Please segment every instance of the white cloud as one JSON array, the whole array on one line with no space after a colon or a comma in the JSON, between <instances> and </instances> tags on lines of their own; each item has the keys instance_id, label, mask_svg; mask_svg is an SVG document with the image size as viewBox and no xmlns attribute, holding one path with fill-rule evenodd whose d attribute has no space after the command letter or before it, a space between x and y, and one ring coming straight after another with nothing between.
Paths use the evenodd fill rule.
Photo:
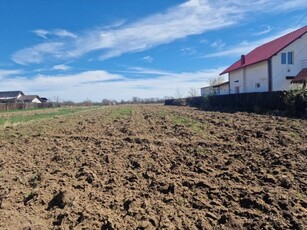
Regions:
<instances>
[{"instance_id":1,"label":"white cloud","mask_svg":"<svg viewBox=\"0 0 307 230\"><path fill-rule=\"evenodd\" d=\"M52 31L54 35L55 35L59 37L64 37L73 38L77 38L77 35L73 33L66 30L60 29L56 29Z\"/></svg>"},{"instance_id":2,"label":"white cloud","mask_svg":"<svg viewBox=\"0 0 307 230\"><path fill-rule=\"evenodd\" d=\"M264 25L260 26L263 28L261 31L253 33L253 35L260 36L258 35L263 35L269 33L271 31L271 27L268 25Z\"/></svg>"},{"instance_id":3,"label":"white cloud","mask_svg":"<svg viewBox=\"0 0 307 230\"><path fill-rule=\"evenodd\" d=\"M274 6L276 10L282 11L285 10L289 11L291 10L298 9L302 9L306 8L306 6L307 4L305 0L293 0L289 1L284 1L280 3L280 2Z\"/></svg>"},{"instance_id":4,"label":"white cloud","mask_svg":"<svg viewBox=\"0 0 307 230\"><path fill-rule=\"evenodd\" d=\"M45 56L49 55L54 56L58 58L63 58L63 55L64 43L56 42L51 42L49 43L42 43L38 45L29 48L25 48L21 50L18 51L12 55L12 60L17 63L23 65L29 64L32 63L36 63L36 64L40 63L44 60Z\"/></svg>"},{"instance_id":5,"label":"white cloud","mask_svg":"<svg viewBox=\"0 0 307 230\"><path fill-rule=\"evenodd\" d=\"M124 71L117 71L115 72L124 73L136 74L149 75L173 75L173 73L171 72L160 70L146 68L140 67L131 67Z\"/></svg>"},{"instance_id":6,"label":"white cloud","mask_svg":"<svg viewBox=\"0 0 307 230\"><path fill-rule=\"evenodd\" d=\"M0 80L2 76L3 77L6 77L11 75L15 75L23 73L23 71L21 70L12 70L4 69L0 69Z\"/></svg>"},{"instance_id":7,"label":"white cloud","mask_svg":"<svg viewBox=\"0 0 307 230\"><path fill-rule=\"evenodd\" d=\"M117 20L108 25L103 27L103 29L114 29L119 27L125 24L126 22L126 20L122 19L121 20Z\"/></svg>"},{"instance_id":8,"label":"white cloud","mask_svg":"<svg viewBox=\"0 0 307 230\"><path fill-rule=\"evenodd\" d=\"M47 35L50 33L46 30L40 29L36 29L38 30L31 31L34 33L38 36L43 38L46 39L47 39Z\"/></svg>"},{"instance_id":9,"label":"white cloud","mask_svg":"<svg viewBox=\"0 0 307 230\"><path fill-rule=\"evenodd\" d=\"M59 64L61 65L56 65L51 68L54 70L60 70L65 71L71 69L71 67L63 64Z\"/></svg>"},{"instance_id":10,"label":"white cloud","mask_svg":"<svg viewBox=\"0 0 307 230\"><path fill-rule=\"evenodd\" d=\"M152 63L154 59L154 58L150 56L146 56L142 58L145 62Z\"/></svg>"},{"instance_id":11,"label":"white cloud","mask_svg":"<svg viewBox=\"0 0 307 230\"><path fill-rule=\"evenodd\" d=\"M103 70L89 71L67 75L63 74L59 75L43 75L39 74L29 79L26 77L7 77L0 86L0 90L13 89L19 89L28 94L38 94L43 97L52 98L56 96L66 100L82 101L87 98L96 101L100 101L104 98L114 99L118 100L125 99L130 99L134 96L144 98L170 96L175 96L177 88L185 89L185 97L191 87L198 88L207 84L208 80L220 73L224 68L213 69L190 72L175 73L161 70L149 69L134 67L127 71L128 74L130 71L139 75L155 75L139 78L128 78L123 75L110 73Z\"/></svg>"},{"instance_id":12,"label":"white cloud","mask_svg":"<svg viewBox=\"0 0 307 230\"><path fill-rule=\"evenodd\" d=\"M78 36L68 31L59 29L49 31L45 30L36 30L35 33L40 36L46 38L50 35L56 35L65 48L60 50L56 47L54 52L47 52L36 48L45 43L17 51L13 56L13 60L18 63L28 64L41 62L49 58L76 58L92 51L100 51L102 60L122 55L126 53L143 51L162 44L167 44L179 39L189 36L202 34L208 31L224 28L245 21L247 17L258 16L265 13L275 13L307 7L307 1L303 0L281 1L277 4L275 0L260 0L256 1L252 0L218 0L214 1L206 0L189 0L160 13L148 16L144 18L129 24L121 21L112 28L102 27L98 29L88 30L78 35ZM27 56L33 56L33 50L35 50L34 58L27 59ZM75 38L67 42L67 37Z\"/></svg>"},{"instance_id":13,"label":"white cloud","mask_svg":"<svg viewBox=\"0 0 307 230\"><path fill-rule=\"evenodd\" d=\"M261 45L271 41L292 31L296 29L294 28L289 28L276 34L275 35L260 39L261 40L249 41L242 41L241 43L234 45L236 46L229 47L226 49L222 51L217 52L205 55L203 57L207 58L216 57L235 56L239 57L240 55L249 53L251 51L255 48Z\"/></svg>"},{"instance_id":14,"label":"white cloud","mask_svg":"<svg viewBox=\"0 0 307 230\"><path fill-rule=\"evenodd\" d=\"M210 46L219 50L223 48L225 45L225 41L224 43L221 39L217 39L219 40L214 41Z\"/></svg>"},{"instance_id":15,"label":"white cloud","mask_svg":"<svg viewBox=\"0 0 307 230\"><path fill-rule=\"evenodd\" d=\"M46 30L42 29L38 29L31 32L35 33L38 36L43 38L46 39L49 37L47 36L55 36L63 38L77 38L77 35L67 30L62 29Z\"/></svg>"},{"instance_id":16,"label":"white cloud","mask_svg":"<svg viewBox=\"0 0 307 230\"><path fill-rule=\"evenodd\" d=\"M239 19L239 15L233 15L233 10L224 3L217 12L212 3L206 0L201 0L197 1L193 0L171 8L165 12L146 17L134 23L122 25L116 28L109 29L103 28L85 32L72 41L61 40L65 45L66 49L61 51L60 57L78 57L95 50L101 50L102 54L100 59L107 59L113 57L122 55L124 53L142 51L161 44L166 44L187 36L192 35L200 34L206 31L225 27L235 23ZM45 56L52 56L54 58L58 57L52 53L44 52L42 49L40 54L36 51L36 55L40 57L27 59L25 54L29 52L31 57L33 50L38 51L37 46L43 45L42 44L17 51L13 56L13 60L18 63L35 63L42 62ZM55 34L55 31L40 30L36 30L35 33L40 36L46 38L51 34ZM24 55L19 55L21 53Z\"/></svg>"},{"instance_id":17,"label":"white cloud","mask_svg":"<svg viewBox=\"0 0 307 230\"><path fill-rule=\"evenodd\" d=\"M186 48L181 48L181 50L180 50L183 55L191 55L196 53L196 50L194 48L190 47L184 47Z\"/></svg>"}]
</instances>

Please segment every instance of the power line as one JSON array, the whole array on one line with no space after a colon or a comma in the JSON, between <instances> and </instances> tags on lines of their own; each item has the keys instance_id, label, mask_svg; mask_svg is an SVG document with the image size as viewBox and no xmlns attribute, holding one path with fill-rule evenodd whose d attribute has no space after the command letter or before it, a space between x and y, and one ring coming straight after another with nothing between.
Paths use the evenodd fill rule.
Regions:
<instances>
[{"instance_id":1,"label":"power line","mask_svg":"<svg viewBox=\"0 0 307 230\"><path fill-rule=\"evenodd\" d=\"M295 28L297 28L301 22L302 22L307 15L307 12L306 12L298 23Z\"/></svg>"}]
</instances>

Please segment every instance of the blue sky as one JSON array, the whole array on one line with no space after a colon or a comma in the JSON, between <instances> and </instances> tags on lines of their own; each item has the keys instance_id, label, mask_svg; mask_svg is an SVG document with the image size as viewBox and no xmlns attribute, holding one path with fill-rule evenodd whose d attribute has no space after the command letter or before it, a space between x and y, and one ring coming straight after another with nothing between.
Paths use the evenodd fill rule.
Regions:
<instances>
[{"instance_id":1,"label":"blue sky","mask_svg":"<svg viewBox=\"0 0 307 230\"><path fill-rule=\"evenodd\" d=\"M35 94L52 99L58 97L62 100L82 101L86 99L100 101L104 98L120 100L130 99L134 96L145 98L171 96L175 96L178 89L186 96L191 88L199 89L204 86L243 54L262 44L307 24L307 0L280 1L276 0L260 0L256 1L244 0L192 0L188 1L172 0L114 0L110 1L92 0L54 0L50 1L34 0L0 0L0 91L21 90L28 94Z\"/></svg>"}]
</instances>

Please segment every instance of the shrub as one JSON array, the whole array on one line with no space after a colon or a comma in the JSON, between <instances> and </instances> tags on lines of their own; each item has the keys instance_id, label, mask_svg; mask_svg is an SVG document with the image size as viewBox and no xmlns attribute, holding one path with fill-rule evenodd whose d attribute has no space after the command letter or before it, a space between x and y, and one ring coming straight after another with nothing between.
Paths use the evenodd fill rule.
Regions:
<instances>
[{"instance_id":1,"label":"shrub","mask_svg":"<svg viewBox=\"0 0 307 230\"><path fill-rule=\"evenodd\" d=\"M285 100L286 110L289 115L302 116L306 115L307 103L307 90L305 89L302 89L298 90L292 90L287 92L285 98Z\"/></svg>"}]
</instances>

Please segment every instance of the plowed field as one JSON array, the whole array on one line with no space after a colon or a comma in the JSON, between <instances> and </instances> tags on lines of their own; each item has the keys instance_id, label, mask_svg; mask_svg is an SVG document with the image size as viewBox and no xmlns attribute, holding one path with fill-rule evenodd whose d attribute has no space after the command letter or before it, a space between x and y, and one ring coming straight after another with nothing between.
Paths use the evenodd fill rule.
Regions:
<instances>
[{"instance_id":1,"label":"plowed field","mask_svg":"<svg viewBox=\"0 0 307 230\"><path fill-rule=\"evenodd\" d=\"M206 112L184 107L155 106L116 106L78 112L68 115L61 115L19 124L4 124L0 128L0 229L249 229L307 229L307 121L303 120L244 113L231 113Z\"/></svg>"}]
</instances>

